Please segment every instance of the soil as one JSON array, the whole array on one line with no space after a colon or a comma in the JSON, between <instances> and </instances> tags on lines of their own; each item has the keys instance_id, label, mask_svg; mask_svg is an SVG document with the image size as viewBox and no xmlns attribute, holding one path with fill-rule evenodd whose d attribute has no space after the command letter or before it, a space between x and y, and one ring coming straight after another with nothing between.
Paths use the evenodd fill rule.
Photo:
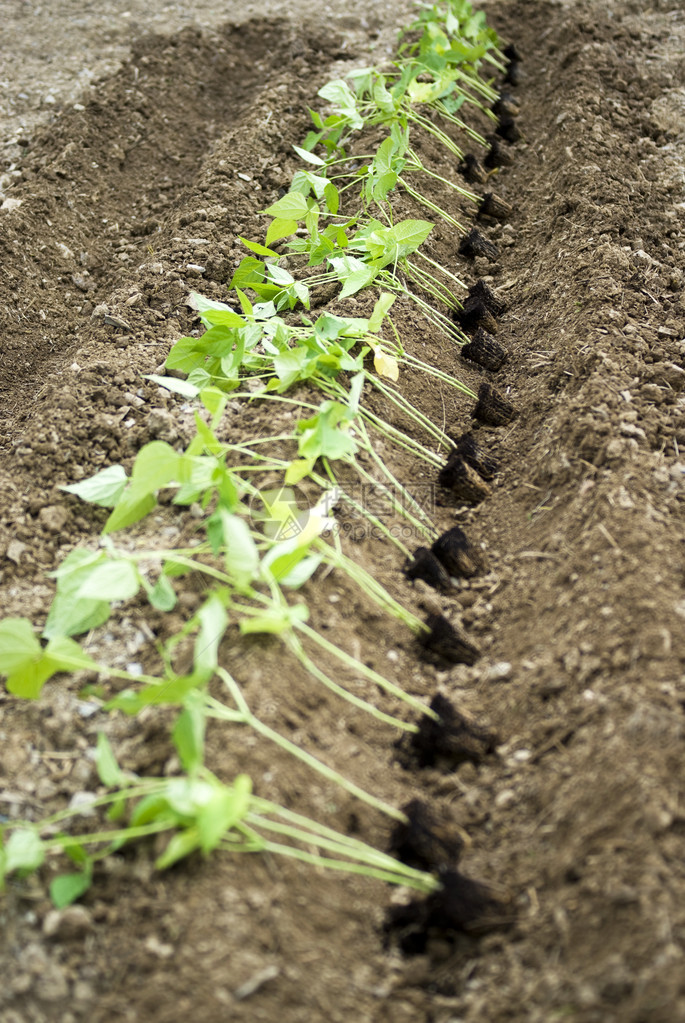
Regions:
<instances>
[{"instance_id":1,"label":"soil","mask_svg":"<svg viewBox=\"0 0 685 1023\"><path fill-rule=\"evenodd\" d=\"M461 527L471 568L451 590L408 580L397 548L346 523L345 551L428 621L451 656L426 648L337 571L305 586L314 626L418 698L453 708L449 734L398 745L398 733L315 686L275 639L230 637L221 651L259 717L396 807L423 805L420 822L451 822L442 849L446 894L417 904L408 892L266 856L192 858L164 874L153 870L154 849L144 843L107 859L79 907L55 917L46 894L50 873L10 883L0 905L1 1017L6 1023L225 1020L463 1023L571 1019L588 1023L671 1023L685 1018L685 816L680 807L684 739L685 497L685 12L674 0L489 1L487 17L523 58L510 75L519 141L500 144L513 159L475 188L513 207L506 222L482 216L476 228L498 255L459 255L460 237L438 225L426 248L471 287L481 279L508 308L493 317L506 360L498 370L479 368L400 303L397 317L406 349L459 376L488 410L474 419L474 399L403 371L402 393L456 438L473 434L459 449L460 475L486 464L491 479L478 501L457 500L422 467L381 441L377 450L407 486L437 495L432 511L439 531ZM105 514L58 489L117 461L129 468L138 448L154 437L179 445L193 432L192 407L149 381L178 337L195 328L190 291L220 300L244 251L238 236L263 237L262 210L288 185L318 88L328 79L392 54L396 28L410 17L409 4L303 3L244 5L78 4L11 1L3 12L3 172L0 178L0 380L3 460L0 469L0 569L4 614L43 623L54 588L47 574L76 546L95 545ZM59 676L35 703L0 696L0 819L40 818L97 788L92 755L98 731L105 729L124 767L144 774L177 771L163 707L130 719L80 697L80 682ZM390 822L252 734L210 729L208 764L221 778L248 770L259 793L385 849L407 844ZM197 607L201 594L189 590L172 616L128 604L87 641L87 648L118 665L155 663L155 645ZM222 429L236 440L273 431L272 411L234 403ZM407 719L414 714L324 658L321 664L365 698ZM172 543L192 530L192 515L161 507L152 527ZM459 170L423 138L420 155L436 172L456 178ZM469 231L477 225L471 206L450 206ZM374 296L360 295L344 307L364 316ZM397 211L420 216L405 194ZM461 645L474 663L451 663Z\"/></svg>"}]
</instances>

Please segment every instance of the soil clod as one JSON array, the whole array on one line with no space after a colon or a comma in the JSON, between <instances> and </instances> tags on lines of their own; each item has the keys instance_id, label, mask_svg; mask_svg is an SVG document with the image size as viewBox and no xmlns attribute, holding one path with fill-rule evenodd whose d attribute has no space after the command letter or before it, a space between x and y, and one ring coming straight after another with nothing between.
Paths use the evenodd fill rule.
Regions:
<instances>
[{"instance_id":1,"label":"soil clod","mask_svg":"<svg viewBox=\"0 0 685 1023\"><path fill-rule=\"evenodd\" d=\"M469 343L463 346L461 354L465 358L479 365L485 369L495 372L499 370L509 356L505 347L496 340L488 330L481 327L475 333Z\"/></svg>"},{"instance_id":2,"label":"soil clod","mask_svg":"<svg viewBox=\"0 0 685 1023\"><path fill-rule=\"evenodd\" d=\"M438 478L439 486L450 492L450 496L457 501L472 504L478 504L490 495L491 491L489 486L472 466L470 466L458 452L452 452L446 464L440 471Z\"/></svg>"},{"instance_id":3,"label":"soil clod","mask_svg":"<svg viewBox=\"0 0 685 1023\"><path fill-rule=\"evenodd\" d=\"M497 390L485 381L478 389L478 401L473 412L474 418L487 425L496 426L506 425L516 418L518 411L514 405Z\"/></svg>"},{"instance_id":4,"label":"soil clod","mask_svg":"<svg viewBox=\"0 0 685 1023\"><path fill-rule=\"evenodd\" d=\"M422 580L435 589L444 590L449 589L451 584L448 572L445 567L432 551L424 547L419 547L416 551L404 570L407 578L412 581L418 579Z\"/></svg>"},{"instance_id":5,"label":"soil clod","mask_svg":"<svg viewBox=\"0 0 685 1023\"><path fill-rule=\"evenodd\" d=\"M435 656L438 660L452 664L460 664L473 665L481 655L479 648L471 641L463 630L449 621L444 615L430 614L426 622L429 631L422 637L421 642L427 654Z\"/></svg>"},{"instance_id":6,"label":"soil clod","mask_svg":"<svg viewBox=\"0 0 685 1023\"><path fill-rule=\"evenodd\" d=\"M469 578L478 574L483 569L483 557L473 546L462 529L458 526L454 526L442 534L433 544L431 550L433 555L444 568L450 576Z\"/></svg>"},{"instance_id":7,"label":"soil clod","mask_svg":"<svg viewBox=\"0 0 685 1023\"><path fill-rule=\"evenodd\" d=\"M499 252L496 246L485 238L475 227L462 241L459 248L459 253L469 258L474 258L482 256L495 261L499 257Z\"/></svg>"},{"instance_id":8,"label":"soil clod","mask_svg":"<svg viewBox=\"0 0 685 1023\"><path fill-rule=\"evenodd\" d=\"M407 818L406 822L400 822L394 829L390 839L389 852L393 854L402 862L417 869L430 871L457 865L464 848L464 842L460 834L444 818L440 819L426 803L418 799L413 799L402 809Z\"/></svg>"}]
</instances>

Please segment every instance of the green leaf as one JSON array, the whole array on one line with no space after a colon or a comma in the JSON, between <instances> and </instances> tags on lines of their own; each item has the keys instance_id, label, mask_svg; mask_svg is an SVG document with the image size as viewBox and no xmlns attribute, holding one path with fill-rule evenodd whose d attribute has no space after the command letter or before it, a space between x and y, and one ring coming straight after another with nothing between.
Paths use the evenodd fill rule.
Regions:
<instances>
[{"instance_id":1,"label":"green leaf","mask_svg":"<svg viewBox=\"0 0 685 1023\"><path fill-rule=\"evenodd\" d=\"M30 873L41 866L45 857L44 844L34 830L20 828L12 832L4 847L4 873L9 874L15 872L22 876Z\"/></svg>"},{"instance_id":2,"label":"green leaf","mask_svg":"<svg viewBox=\"0 0 685 1023\"><path fill-rule=\"evenodd\" d=\"M309 211L310 205L306 197L300 191L291 191L269 207L264 212L273 217L277 217L281 219L292 220L298 221L304 218Z\"/></svg>"},{"instance_id":3,"label":"green leaf","mask_svg":"<svg viewBox=\"0 0 685 1023\"><path fill-rule=\"evenodd\" d=\"M395 300L395 296L388 293L382 293L376 302L371 316L368 322L368 330L372 333L376 333L381 327L384 319Z\"/></svg>"},{"instance_id":4,"label":"green leaf","mask_svg":"<svg viewBox=\"0 0 685 1023\"><path fill-rule=\"evenodd\" d=\"M118 560L108 560L94 567L87 575L77 593L77 597L97 599L105 592L109 602L130 599L136 595L140 586L140 575L135 565L125 558Z\"/></svg>"},{"instance_id":5,"label":"green leaf","mask_svg":"<svg viewBox=\"0 0 685 1023\"><path fill-rule=\"evenodd\" d=\"M256 242L247 239L241 236L240 241L249 249L259 255L279 258L279 254L266 246Z\"/></svg>"},{"instance_id":6,"label":"green leaf","mask_svg":"<svg viewBox=\"0 0 685 1023\"><path fill-rule=\"evenodd\" d=\"M327 401L322 404L319 413L309 419L298 421L297 429L302 434L298 446L298 455L307 458L316 458L322 455L334 459L355 455L358 446L348 431L354 415L349 408L333 401Z\"/></svg>"},{"instance_id":7,"label":"green leaf","mask_svg":"<svg viewBox=\"0 0 685 1023\"><path fill-rule=\"evenodd\" d=\"M218 662L218 649L228 624L228 618L222 602L216 594L212 594L199 610L196 616L200 624L200 631L196 640L194 650L194 666L195 672L202 676L210 676L216 669Z\"/></svg>"},{"instance_id":8,"label":"green leaf","mask_svg":"<svg viewBox=\"0 0 685 1023\"><path fill-rule=\"evenodd\" d=\"M295 279L284 269L275 264L269 264L267 267L268 274L272 281L280 287L287 287L293 284Z\"/></svg>"},{"instance_id":9,"label":"green leaf","mask_svg":"<svg viewBox=\"0 0 685 1023\"><path fill-rule=\"evenodd\" d=\"M338 212L340 201L339 191L332 182L328 182L324 190L324 197L329 211L333 214L337 214Z\"/></svg>"},{"instance_id":10,"label":"green leaf","mask_svg":"<svg viewBox=\"0 0 685 1023\"><path fill-rule=\"evenodd\" d=\"M313 153L300 147L293 145L294 150L302 159L311 164L319 166L325 166L325 161Z\"/></svg>"},{"instance_id":11,"label":"green leaf","mask_svg":"<svg viewBox=\"0 0 685 1023\"><path fill-rule=\"evenodd\" d=\"M259 556L256 545L251 535L249 527L245 519L228 511L224 507L219 507L216 513L220 519L223 544L225 551L224 556L226 571L240 588L248 587L257 575L259 571Z\"/></svg>"},{"instance_id":12,"label":"green leaf","mask_svg":"<svg viewBox=\"0 0 685 1023\"><path fill-rule=\"evenodd\" d=\"M126 472L121 465L115 464L104 469L87 479L75 484L62 486L58 489L74 494L86 502L105 507L112 507L116 504L124 490L127 480Z\"/></svg>"},{"instance_id":13,"label":"green leaf","mask_svg":"<svg viewBox=\"0 0 685 1023\"><path fill-rule=\"evenodd\" d=\"M405 256L416 250L426 239L433 229L435 224L421 220L405 220L395 225L391 230L391 234L399 245L400 255Z\"/></svg>"},{"instance_id":14,"label":"green leaf","mask_svg":"<svg viewBox=\"0 0 685 1023\"><path fill-rule=\"evenodd\" d=\"M306 604L298 604L281 608L269 609L260 614L240 620L240 634L254 634L259 633L280 634L291 629L295 621L306 621L309 616L309 612Z\"/></svg>"},{"instance_id":15,"label":"green leaf","mask_svg":"<svg viewBox=\"0 0 685 1023\"><path fill-rule=\"evenodd\" d=\"M10 675L25 668L42 657L42 648L29 620L22 618L10 618L0 621L0 674Z\"/></svg>"},{"instance_id":16,"label":"green leaf","mask_svg":"<svg viewBox=\"0 0 685 1023\"><path fill-rule=\"evenodd\" d=\"M205 325L212 324L234 327L241 327L246 326L246 321L227 304L208 299L198 293L192 292L187 303L198 312ZM249 260L242 260L241 266ZM250 260L256 262L263 266L260 261Z\"/></svg>"},{"instance_id":17,"label":"green leaf","mask_svg":"<svg viewBox=\"0 0 685 1023\"><path fill-rule=\"evenodd\" d=\"M157 610L164 612L169 612L175 607L177 600L176 594L167 574L161 574L158 578L154 586L148 591L148 599L151 605Z\"/></svg>"},{"instance_id":18,"label":"green leaf","mask_svg":"<svg viewBox=\"0 0 685 1023\"><path fill-rule=\"evenodd\" d=\"M51 882L49 890L51 899L56 908L62 908L73 903L90 888L92 881L92 869L90 871L60 875Z\"/></svg>"},{"instance_id":19,"label":"green leaf","mask_svg":"<svg viewBox=\"0 0 685 1023\"><path fill-rule=\"evenodd\" d=\"M127 784L127 780L117 762L108 739L104 732L99 732L97 738L95 762L99 778L107 788L121 788Z\"/></svg>"},{"instance_id":20,"label":"green leaf","mask_svg":"<svg viewBox=\"0 0 685 1023\"><path fill-rule=\"evenodd\" d=\"M77 642L64 636L56 636L49 641L44 651L44 660L52 665L54 671L60 671L99 670L99 666L81 647Z\"/></svg>"},{"instance_id":21,"label":"green leaf","mask_svg":"<svg viewBox=\"0 0 685 1023\"><path fill-rule=\"evenodd\" d=\"M108 519L103 528L103 535L107 535L120 529L125 528L141 520L156 507L156 498L150 494L139 497L134 493L124 495Z\"/></svg>"},{"instance_id":22,"label":"green leaf","mask_svg":"<svg viewBox=\"0 0 685 1023\"><path fill-rule=\"evenodd\" d=\"M298 483L310 473L314 466L316 459L296 459L291 462L286 471L285 478L286 485L293 485Z\"/></svg>"},{"instance_id":23,"label":"green leaf","mask_svg":"<svg viewBox=\"0 0 685 1023\"><path fill-rule=\"evenodd\" d=\"M37 699L46 681L59 669L55 667L43 657L37 662L26 665L20 670L9 675L6 682L7 691L16 696L23 699Z\"/></svg>"},{"instance_id":24,"label":"green leaf","mask_svg":"<svg viewBox=\"0 0 685 1023\"><path fill-rule=\"evenodd\" d=\"M398 176L394 171L389 171L378 178L373 182L372 193L372 197L377 201L386 201L388 193L396 187Z\"/></svg>"},{"instance_id":25,"label":"green leaf","mask_svg":"<svg viewBox=\"0 0 685 1023\"><path fill-rule=\"evenodd\" d=\"M210 799L198 812L197 823L202 851L206 853L217 847L222 838L228 831L245 818L249 810L252 790L252 782L248 775L237 776L231 789L225 786L218 787Z\"/></svg>"},{"instance_id":26,"label":"green leaf","mask_svg":"<svg viewBox=\"0 0 685 1023\"><path fill-rule=\"evenodd\" d=\"M199 392L198 387L186 380L153 374L147 374L144 378L154 382L172 392L190 399L196 398Z\"/></svg>"},{"instance_id":27,"label":"green leaf","mask_svg":"<svg viewBox=\"0 0 685 1023\"><path fill-rule=\"evenodd\" d=\"M267 231L266 238L267 245L294 234L297 231L298 225L296 220L285 218L280 218L276 217L271 223Z\"/></svg>"},{"instance_id":28,"label":"green leaf","mask_svg":"<svg viewBox=\"0 0 685 1023\"><path fill-rule=\"evenodd\" d=\"M194 826L173 835L164 851L155 862L156 869L165 870L181 859L187 856L200 847L200 838L198 828Z\"/></svg>"},{"instance_id":29,"label":"green leaf","mask_svg":"<svg viewBox=\"0 0 685 1023\"><path fill-rule=\"evenodd\" d=\"M110 615L110 605L108 600L78 597L81 585L93 562L102 560L105 556L102 552L94 553L84 550L75 550L66 557L57 571L57 591L52 603L43 632L44 637L50 639L57 636L69 636L86 632L104 623Z\"/></svg>"},{"instance_id":30,"label":"green leaf","mask_svg":"<svg viewBox=\"0 0 685 1023\"><path fill-rule=\"evenodd\" d=\"M204 755L204 740L206 719L203 702L192 698L195 694L191 692L186 702L186 706L176 721L172 733L173 740L184 770L190 773L195 771L202 766Z\"/></svg>"}]
</instances>

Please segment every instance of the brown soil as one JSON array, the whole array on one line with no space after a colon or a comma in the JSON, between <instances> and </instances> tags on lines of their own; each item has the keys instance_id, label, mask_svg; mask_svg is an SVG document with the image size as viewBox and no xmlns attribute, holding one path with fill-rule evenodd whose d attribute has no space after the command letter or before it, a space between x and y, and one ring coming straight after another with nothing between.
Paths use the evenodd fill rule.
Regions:
<instances>
[{"instance_id":1,"label":"brown soil","mask_svg":"<svg viewBox=\"0 0 685 1023\"><path fill-rule=\"evenodd\" d=\"M407 349L460 376L476 393L486 381L516 407L516 418L499 428L472 420L474 401L404 372L402 392L455 436L469 431L500 468L481 503L434 507L438 528L461 525L487 565L448 594L406 581L397 549L368 535L347 541L346 551L418 614L446 614L482 654L470 668L423 656L412 636L336 572L304 588L317 629L428 703L438 690L471 725L472 754L418 769L391 729L319 690L274 641L232 639L221 650L258 716L396 807L419 797L468 839L459 866L467 877L491 884L506 925L454 935L436 926L417 955L402 955L396 934L383 941L385 914L410 898L373 881L323 873L271 856L195 858L162 875L153 870L154 850L144 844L105 861L77 916L54 932L44 875L10 884L2 902L0 1017L8 1023L184 1019L442 1023L569 1018L587 1023L672 1023L685 1018L685 819L679 805L683 755L685 573L683 567L685 280L685 60L685 16L676 2L493 2L486 6L493 25L522 53L520 140L494 179L495 192L514 208L507 223L481 219L477 228L500 250L497 260L457 256L460 238L438 226L427 248L471 285L482 276L508 304L496 336L510 356L498 371L478 370L401 305L397 314ZM0 214L0 362L4 455L0 473L0 561L4 616L24 615L40 625L52 599L48 573L74 545L95 544L104 514L57 489L116 461L126 465L151 437L181 442L192 431L192 409L142 377L161 366L173 341L194 326L189 291L220 299L243 251L237 236L263 237L262 209L288 184L318 86L351 66L382 58L409 9L382 6L362 25L363 3L269 5L222 25L194 4L203 28L182 28L188 12L149 2L82 18L65 2L60 19L16 0L8 16L7 163ZM0 819L39 818L98 786L91 755L98 731L105 728L125 767L147 773L178 770L168 735L170 715L157 708L130 720L80 700L78 682L58 676L35 704L0 696ZM259 793L387 849L392 824L253 735L210 730L208 763L223 778L247 769ZM191 591L173 615L154 615L137 603L118 612L88 643L111 664L155 663L151 634L164 637L198 605ZM236 439L273 429L273 414L254 406L231 409L223 430ZM424 467L380 444L395 474L417 489L435 482ZM83 41L96 80L84 96L73 92L76 45ZM193 519L162 509L153 526L173 543ZM357 693L404 717L411 714L345 673ZM421 156L442 174L457 172L426 140ZM53 46L50 70L41 72L37 38ZM363 316L374 298L364 295L345 306ZM457 884L462 901L488 895ZM417 214L404 197L399 212Z\"/></svg>"}]
</instances>

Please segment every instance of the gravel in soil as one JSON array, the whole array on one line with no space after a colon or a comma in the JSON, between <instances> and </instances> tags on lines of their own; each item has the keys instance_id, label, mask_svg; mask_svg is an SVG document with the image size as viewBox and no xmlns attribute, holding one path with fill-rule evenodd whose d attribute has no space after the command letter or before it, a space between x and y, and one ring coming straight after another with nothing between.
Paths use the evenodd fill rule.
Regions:
<instances>
[{"instance_id":1,"label":"gravel in soil","mask_svg":"<svg viewBox=\"0 0 685 1023\"><path fill-rule=\"evenodd\" d=\"M427 248L473 287L481 280L508 308L490 309L507 359L498 370L475 366L400 307L398 318L407 347L518 413L500 425L472 416L475 402L405 372L400 387L420 410L497 464L477 505L441 494L433 509L440 532L459 526L484 563L449 586L406 581L402 557L383 540L349 531L348 552L418 613L468 636L481 653L474 664L431 663L410 635L336 573L306 586L315 626L416 696L446 700L479 741L477 755L407 767L391 730L312 686L276 642L228 640L222 652L261 718L398 807L420 800L437 820L448 821L449 886L469 926L444 928L451 901L413 907L410 898L372 881L325 875L268 857L194 859L162 875L151 869L156 850L144 844L109 858L82 905L54 914L42 879L12 882L2 902L0 1013L11 1023L50 1020L176 1020L190 1012L205 1020L541 1021L566 1017L590 1023L684 1018L685 836L679 802L683 756L685 384L683 13L675 3L487 3L490 21L520 53L510 77L520 140L501 141L493 190L513 210L508 220L479 219L485 250L460 257L458 237L438 225ZM50 571L75 544L94 544L104 515L57 489L116 461L128 466L150 438L181 442L192 429L192 410L148 381L177 338L194 327L189 291L220 299L242 251L238 236L262 237L261 210L288 184L318 86L346 68L391 44L382 24L349 25L361 6L322 12L278 5L281 19L242 15L201 29L170 25L166 37L141 38L134 26L96 87L75 101L68 47L51 104L21 113L33 94L17 70L6 136L9 163L0 213L3 456L0 519L3 613L41 620L51 601ZM2 815L37 817L96 787L91 749L99 729L106 729L125 767L151 773L176 771L166 714L155 709L133 720L92 710L74 681L55 679L36 705L0 697ZM227 779L248 766L258 791L384 848L397 839L389 823L249 734L215 730L208 737L211 767ZM117 663L154 658L150 637L181 623L200 598L189 592L174 623L129 605L91 640ZM237 439L271 428L272 416L252 405L232 410L224 428ZM395 473L418 490L437 486L427 470L381 446ZM193 522L161 508L154 527L174 542ZM38 11L21 3L11 19L17 53L30 48L18 25ZM426 140L420 155L441 173L457 174ZM105 53L109 40L85 17L90 50ZM372 297L360 295L353 307L363 316ZM481 918L507 926L472 927ZM474 187L493 192L492 176Z\"/></svg>"}]
</instances>

